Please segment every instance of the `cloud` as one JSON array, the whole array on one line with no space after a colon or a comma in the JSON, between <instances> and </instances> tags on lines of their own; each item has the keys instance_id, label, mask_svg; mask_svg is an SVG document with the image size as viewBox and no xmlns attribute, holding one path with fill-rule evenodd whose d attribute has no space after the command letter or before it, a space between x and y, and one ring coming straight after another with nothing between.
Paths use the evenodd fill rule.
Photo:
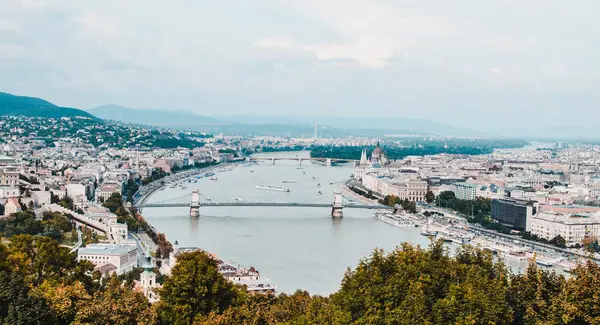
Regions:
<instances>
[{"instance_id":1,"label":"cloud","mask_svg":"<svg viewBox=\"0 0 600 325\"><path fill-rule=\"evenodd\" d=\"M290 50L297 47L294 42L286 38L280 37L269 37L267 38L263 38L254 43L253 45L260 48Z\"/></svg>"},{"instance_id":2,"label":"cloud","mask_svg":"<svg viewBox=\"0 0 600 325\"><path fill-rule=\"evenodd\" d=\"M501 67L493 67L489 69L489 73L490 71L491 73L499 75L503 73L503 71Z\"/></svg>"},{"instance_id":3,"label":"cloud","mask_svg":"<svg viewBox=\"0 0 600 325\"><path fill-rule=\"evenodd\" d=\"M375 39L363 38L352 44L336 44L314 45L310 45L303 47L304 51L312 53L320 60L336 60L351 59L355 61L359 64L366 67L379 68L388 65L394 58L397 54L393 40L386 39Z\"/></svg>"},{"instance_id":4,"label":"cloud","mask_svg":"<svg viewBox=\"0 0 600 325\"><path fill-rule=\"evenodd\" d=\"M81 25L83 29L83 36L88 38L101 39L108 39L116 37L121 35L123 31L120 24L110 19L95 13L89 13L82 15L75 18L75 21Z\"/></svg>"},{"instance_id":5,"label":"cloud","mask_svg":"<svg viewBox=\"0 0 600 325\"><path fill-rule=\"evenodd\" d=\"M14 31L18 31L19 29L19 27L11 21L5 20L0 19L0 32L3 31L10 31L8 32Z\"/></svg>"},{"instance_id":6,"label":"cloud","mask_svg":"<svg viewBox=\"0 0 600 325\"><path fill-rule=\"evenodd\" d=\"M34 58L36 56L36 52L32 49L22 45L14 43L0 42L0 64L4 60L26 60Z\"/></svg>"},{"instance_id":7,"label":"cloud","mask_svg":"<svg viewBox=\"0 0 600 325\"><path fill-rule=\"evenodd\" d=\"M258 113L301 111L306 114L342 113L351 115L390 114L448 119L467 126L485 122L487 114L473 114L481 108L519 113L525 106L534 117L561 100L560 94L570 92L582 107L600 100L599 38L600 22L594 15L600 8L600 2L586 1L565 5L563 0L497 1L461 0L457 1L335 0L237 1L235 11L225 1L197 1L123 0L83 1L61 0L0 0L0 90L44 97L65 106L88 107L110 101L141 107L213 108L223 114L238 114L248 110ZM546 99L549 92L559 94L551 101ZM472 106L470 113L457 107ZM498 115L510 121L510 114Z\"/></svg>"},{"instance_id":8,"label":"cloud","mask_svg":"<svg viewBox=\"0 0 600 325\"><path fill-rule=\"evenodd\" d=\"M19 0L23 7L28 8L32 8L41 7L45 5L45 0Z\"/></svg>"}]
</instances>

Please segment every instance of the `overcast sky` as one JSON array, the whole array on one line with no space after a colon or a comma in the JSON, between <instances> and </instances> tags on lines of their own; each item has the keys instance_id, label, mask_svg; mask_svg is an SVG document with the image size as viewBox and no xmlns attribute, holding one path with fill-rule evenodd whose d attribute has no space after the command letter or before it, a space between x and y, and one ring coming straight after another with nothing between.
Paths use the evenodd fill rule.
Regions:
<instances>
[{"instance_id":1,"label":"overcast sky","mask_svg":"<svg viewBox=\"0 0 600 325\"><path fill-rule=\"evenodd\" d=\"M353 116L375 115L424 118L478 129L495 128L521 128L527 125L595 126L600 118L600 25L598 0L455 0L406 1L396 0L246 0L241 1L169 0L87 0L0 0L0 91L45 98L59 105L86 108L112 103L139 108L187 109L207 115L256 114L344 115Z\"/></svg>"}]
</instances>

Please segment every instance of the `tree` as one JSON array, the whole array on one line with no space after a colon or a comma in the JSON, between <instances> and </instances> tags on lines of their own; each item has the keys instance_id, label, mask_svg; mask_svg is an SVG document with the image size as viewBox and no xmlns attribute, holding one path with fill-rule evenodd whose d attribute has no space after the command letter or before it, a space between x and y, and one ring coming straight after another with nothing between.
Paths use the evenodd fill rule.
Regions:
<instances>
[{"instance_id":1,"label":"tree","mask_svg":"<svg viewBox=\"0 0 600 325\"><path fill-rule=\"evenodd\" d=\"M58 203L60 200L58 196L59 195L55 195L52 191L50 192L51 204L58 204Z\"/></svg>"},{"instance_id":2,"label":"tree","mask_svg":"<svg viewBox=\"0 0 600 325\"><path fill-rule=\"evenodd\" d=\"M4 237L10 237L22 234L27 234L34 235L42 233L44 231L44 227L42 223L35 218L35 214L31 211L27 210L27 211L18 212L11 215L7 218L0 220L0 231Z\"/></svg>"},{"instance_id":3,"label":"tree","mask_svg":"<svg viewBox=\"0 0 600 325\"><path fill-rule=\"evenodd\" d=\"M431 244L430 249L426 250L404 243L401 248L386 255L378 249L367 259L360 262L356 269L346 272L340 290L332 295L332 300L343 312L350 313L351 323L362 324L456 324L479 323L509 324L511 316L510 307L506 301L507 272L501 263L496 263L490 254L478 250L466 248L461 249L455 258L451 258L441 242L437 241Z\"/></svg>"},{"instance_id":4,"label":"tree","mask_svg":"<svg viewBox=\"0 0 600 325\"><path fill-rule=\"evenodd\" d=\"M77 310L77 305L81 302L91 298L83 284L77 281L70 285L68 284L64 284L54 281L44 281L40 286L33 289L31 295L44 300L48 306L49 312L58 324L71 324L74 320Z\"/></svg>"},{"instance_id":5,"label":"tree","mask_svg":"<svg viewBox=\"0 0 600 325\"><path fill-rule=\"evenodd\" d=\"M426 196L425 194L425 199L427 203L433 203L435 200L435 194L431 191L427 191Z\"/></svg>"},{"instance_id":6,"label":"tree","mask_svg":"<svg viewBox=\"0 0 600 325\"><path fill-rule=\"evenodd\" d=\"M566 241L561 235L557 235L549 241L549 243L558 247L562 248L566 248Z\"/></svg>"},{"instance_id":7,"label":"tree","mask_svg":"<svg viewBox=\"0 0 600 325\"><path fill-rule=\"evenodd\" d=\"M5 272L0 272L0 323L5 324L52 324L52 319L44 300L33 296L29 294L29 287L24 280L19 274L13 274L9 275Z\"/></svg>"},{"instance_id":8,"label":"tree","mask_svg":"<svg viewBox=\"0 0 600 325\"><path fill-rule=\"evenodd\" d=\"M156 321L156 313L147 300L141 292L134 291L121 285L117 277L114 274L108 281L105 290L96 292L90 300L81 300L77 306L77 313L75 316L75 324L82 324L99 325L106 324L124 325L135 324L154 324Z\"/></svg>"},{"instance_id":9,"label":"tree","mask_svg":"<svg viewBox=\"0 0 600 325\"><path fill-rule=\"evenodd\" d=\"M580 265L572 272L573 276L567 280L564 288L559 295L556 296L551 307L550 321L547 323L562 324L600 324L600 295L598 291L600 287L600 266L593 262L589 261L587 263Z\"/></svg>"},{"instance_id":10,"label":"tree","mask_svg":"<svg viewBox=\"0 0 600 325\"><path fill-rule=\"evenodd\" d=\"M542 270L538 268L536 262L532 259L527 269L524 273L511 276L507 299L512 308L514 314L513 323L518 324L537 324L541 319L550 320L552 311L550 307L554 299L564 290L565 282L564 278L553 272Z\"/></svg>"},{"instance_id":11,"label":"tree","mask_svg":"<svg viewBox=\"0 0 600 325\"><path fill-rule=\"evenodd\" d=\"M177 258L177 262L172 271L171 276L166 277L162 288L159 292L160 296L160 301L157 306L160 324L190 324L194 321L207 316L212 312L220 314L237 301L242 294L243 290L226 280L218 271L217 261L203 251L195 251L182 254Z\"/></svg>"},{"instance_id":12,"label":"tree","mask_svg":"<svg viewBox=\"0 0 600 325\"><path fill-rule=\"evenodd\" d=\"M50 238L42 236L19 235L12 238L9 250L10 254L8 258L12 263L14 271L22 276L29 282L36 286L41 284L45 280L87 280L85 274L92 271L93 267L91 263L87 261L78 262L75 254L71 253L68 248L59 246L58 242Z\"/></svg>"},{"instance_id":13,"label":"tree","mask_svg":"<svg viewBox=\"0 0 600 325\"><path fill-rule=\"evenodd\" d=\"M122 197L120 193L112 193L112 194L108 199L107 198L103 204L103 206L109 209L112 213L116 213L117 209L121 207L122 207L123 203L122 202Z\"/></svg>"}]
</instances>

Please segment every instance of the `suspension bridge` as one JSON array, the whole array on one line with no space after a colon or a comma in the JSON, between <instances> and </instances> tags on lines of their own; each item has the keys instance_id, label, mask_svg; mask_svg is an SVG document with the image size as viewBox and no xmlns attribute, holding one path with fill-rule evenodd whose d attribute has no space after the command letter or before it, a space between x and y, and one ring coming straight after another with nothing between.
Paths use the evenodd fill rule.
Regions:
<instances>
[{"instance_id":1,"label":"suspension bridge","mask_svg":"<svg viewBox=\"0 0 600 325\"><path fill-rule=\"evenodd\" d=\"M305 162L313 162L323 164L327 166L331 166L335 164L342 163L351 163L356 165L359 162L356 160L348 159L326 158L310 158L288 157L250 157L246 160L253 162L259 162L261 161L266 162L270 162L274 164L278 161L296 161L300 166Z\"/></svg>"},{"instance_id":2,"label":"suspension bridge","mask_svg":"<svg viewBox=\"0 0 600 325\"><path fill-rule=\"evenodd\" d=\"M190 207L190 217L199 217L199 213L200 207L274 207L317 208L331 208L331 216L335 218L342 218L344 208L360 209L394 209L391 207L381 205L349 204L350 200L346 199L340 192L334 192L334 198L332 203L289 202L266 202L248 201L240 199L228 202L216 202L207 200L207 198L195 189L191 194L151 203L143 203L136 206L139 210L146 208L184 207ZM204 197L204 201L200 202L200 196Z\"/></svg>"}]
</instances>

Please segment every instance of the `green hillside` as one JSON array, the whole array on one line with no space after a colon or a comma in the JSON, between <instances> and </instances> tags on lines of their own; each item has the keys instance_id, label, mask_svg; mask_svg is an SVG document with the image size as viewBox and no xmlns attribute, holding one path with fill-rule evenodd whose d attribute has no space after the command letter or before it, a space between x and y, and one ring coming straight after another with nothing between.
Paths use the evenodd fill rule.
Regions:
<instances>
[{"instance_id":1,"label":"green hillside","mask_svg":"<svg viewBox=\"0 0 600 325\"><path fill-rule=\"evenodd\" d=\"M20 96L0 92L0 116L20 116L35 117L50 118L73 117L86 117L96 119L96 117L84 111L74 108L60 107L39 98Z\"/></svg>"}]
</instances>

